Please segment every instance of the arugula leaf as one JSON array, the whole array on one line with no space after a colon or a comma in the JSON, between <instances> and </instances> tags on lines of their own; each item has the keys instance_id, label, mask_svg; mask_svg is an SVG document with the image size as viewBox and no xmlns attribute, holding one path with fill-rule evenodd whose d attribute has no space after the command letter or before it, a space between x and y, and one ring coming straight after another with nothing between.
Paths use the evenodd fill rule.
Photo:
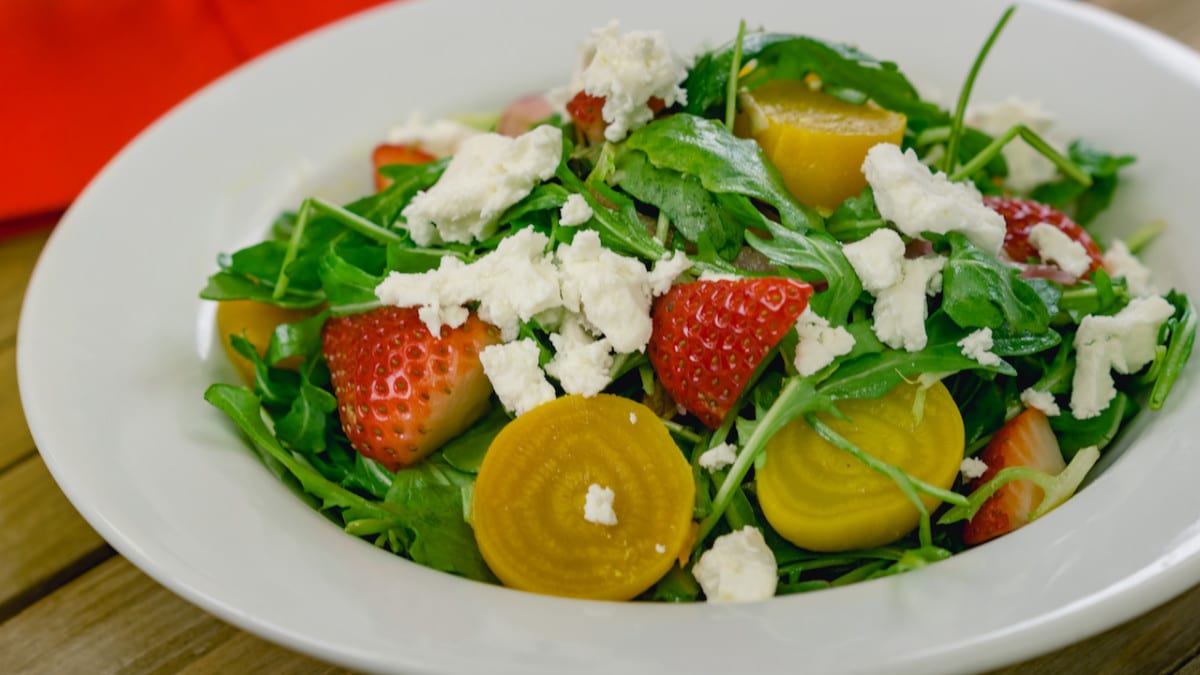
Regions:
<instances>
[{"instance_id":1,"label":"arugula leaf","mask_svg":"<svg viewBox=\"0 0 1200 675\"><path fill-rule=\"evenodd\" d=\"M676 114L656 121L633 132L625 142L626 147L642 151L653 166L697 177L705 189L713 193L734 194L754 198L775 208L784 224L790 229L801 232L821 226L820 218L814 213L797 203L785 186L777 170L765 158L760 146L752 140L739 138L718 122L687 114Z\"/></svg>"},{"instance_id":2,"label":"arugula leaf","mask_svg":"<svg viewBox=\"0 0 1200 675\"><path fill-rule=\"evenodd\" d=\"M571 193L561 185L552 183L543 183L534 187L530 193L502 213L498 220L498 224L502 226L521 221L528 221L532 214L545 211L556 211L562 207Z\"/></svg>"},{"instance_id":3,"label":"arugula leaf","mask_svg":"<svg viewBox=\"0 0 1200 675\"><path fill-rule=\"evenodd\" d=\"M381 168L379 172L394 182L382 191L358 200L346 206L347 210L386 228L390 227L399 217L401 211L419 191L428 189L439 179L449 162L448 157L424 164L412 165L389 165Z\"/></svg>"},{"instance_id":4,"label":"arugula leaf","mask_svg":"<svg viewBox=\"0 0 1200 675\"><path fill-rule=\"evenodd\" d=\"M464 519L463 491L461 486L435 478L433 473L416 470L398 471L384 503L403 507L406 514L406 525L413 535L408 551L414 562L474 579L495 582L495 578L486 565L476 543L472 529Z\"/></svg>"},{"instance_id":5,"label":"arugula leaf","mask_svg":"<svg viewBox=\"0 0 1200 675\"><path fill-rule=\"evenodd\" d=\"M997 328L1006 324L1011 330L1041 333L1047 329L1051 318L1047 306L1037 291L1019 276L1019 272L978 248L959 232L951 232L945 236L951 247L951 252L943 272L943 293L942 308L962 328Z\"/></svg>"},{"instance_id":6,"label":"arugula leaf","mask_svg":"<svg viewBox=\"0 0 1200 675\"><path fill-rule=\"evenodd\" d=\"M508 423L510 419L502 406L494 405L490 412L465 432L444 445L441 452L447 464L459 471L472 474L477 474L491 442Z\"/></svg>"},{"instance_id":7,"label":"arugula leaf","mask_svg":"<svg viewBox=\"0 0 1200 675\"><path fill-rule=\"evenodd\" d=\"M1039 186L1032 192L1031 198L1068 212L1079 225L1088 225L1110 205L1119 181L1119 171L1137 160L1133 155L1115 155L1098 149L1082 140L1075 140L1068 148L1068 158L1093 179L1090 187L1073 180L1066 178Z\"/></svg>"},{"instance_id":8,"label":"arugula leaf","mask_svg":"<svg viewBox=\"0 0 1200 675\"><path fill-rule=\"evenodd\" d=\"M1133 417L1139 409L1138 403L1123 392L1118 391L1116 396L1106 408L1098 416L1083 420L1077 419L1068 412L1049 418L1051 427L1054 431L1065 459L1069 462L1080 449L1091 446L1103 449L1114 439L1124 423Z\"/></svg>"},{"instance_id":9,"label":"arugula leaf","mask_svg":"<svg viewBox=\"0 0 1200 675\"><path fill-rule=\"evenodd\" d=\"M838 243L828 233L812 231L805 233L798 233L759 215L758 227L770 233L770 238L762 237L752 232L747 232L744 237L749 245L775 263L797 268L800 277L810 281L820 280L827 283L826 289L814 295L809 301L815 311L836 326L845 322L851 308L858 299L862 291L861 283Z\"/></svg>"},{"instance_id":10,"label":"arugula leaf","mask_svg":"<svg viewBox=\"0 0 1200 675\"><path fill-rule=\"evenodd\" d=\"M887 221L879 214L871 186L867 185L859 195L846 199L833 213L826 222L826 231L841 243L848 243L863 239L876 230L887 226Z\"/></svg>"},{"instance_id":11,"label":"arugula leaf","mask_svg":"<svg viewBox=\"0 0 1200 675\"><path fill-rule=\"evenodd\" d=\"M320 275L329 302L329 311L336 315L359 312L381 305L374 289L383 279L382 275L375 275L354 264L341 255L336 249L330 248L321 260Z\"/></svg>"},{"instance_id":12,"label":"arugula leaf","mask_svg":"<svg viewBox=\"0 0 1200 675\"><path fill-rule=\"evenodd\" d=\"M653 205L666 214L675 230L687 240L696 243L702 242L716 250L723 259L732 260L741 249L743 227L723 209L695 176L657 168L650 163L644 153L636 150L626 150L618 154L612 181L626 192L642 202Z\"/></svg>"},{"instance_id":13,"label":"arugula leaf","mask_svg":"<svg viewBox=\"0 0 1200 675\"><path fill-rule=\"evenodd\" d=\"M738 81L741 86L752 89L774 79L801 79L810 72L819 76L825 90L851 102L871 99L883 107L907 115L911 125L923 126L950 121L948 114L936 105L923 100L895 63L878 60L848 45L823 41L812 37L772 33L758 33L745 36L742 42L743 62L756 61L756 68ZM687 112L699 115L707 114L725 101L731 65L736 45L732 42L697 58L684 85L687 92Z\"/></svg>"},{"instance_id":14,"label":"arugula leaf","mask_svg":"<svg viewBox=\"0 0 1200 675\"><path fill-rule=\"evenodd\" d=\"M210 276L205 287L200 291L201 299L219 301L242 300L251 300L290 309L306 309L318 306L325 300L322 293L290 289L280 298L273 297L273 288L258 281L223 270Z\"/></svg>"},{"instance_id":15,"label":"arugula leaf","mask_svg":"<svg viewBox=\"0 0 1200 675\"><path fill-rule=\"evenodd\" d=\"M273 366L285 359L296 357L310 359L320 353L322 344L321 331L325 321L330 315L324 311L297 322L277 326L272 335L265 356L266 363Z\"/></svg>"},{"instance_id":16,"label":"arugula leaf","mask_svg":"<svg viewBox=\"0 0 1200 675\"><path fill-rule=\"evenodd\" d=\"M334 396L327 391L306 381L301 384L288 412L276 422L276 434L280 441L294 448L318 452L323 451L326 447L326 434L329 415L336 410L337 402Z\"/></svg>"}]
</instances>

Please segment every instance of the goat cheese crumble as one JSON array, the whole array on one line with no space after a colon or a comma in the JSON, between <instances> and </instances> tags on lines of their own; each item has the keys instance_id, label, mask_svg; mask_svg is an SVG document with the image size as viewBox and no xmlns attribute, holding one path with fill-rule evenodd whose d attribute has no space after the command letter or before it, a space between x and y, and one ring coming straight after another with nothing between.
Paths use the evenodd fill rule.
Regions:
<instances>
[{"instance_id":1,"label":"goat cheese crumble","mask_svg":"<svg viewBox=\"0 0 1200 675\"><path fill-rule=\"evenodd\" d=\"M584 504L584 519L593 523L609 526L614 526L618 524L617 516L613 507L615 496L614 490L594 483L589 485Z\"/></svg>"},{"instance_id":2,"label":"goat cheese crumble","mask_svg":"<svg viewBox=\"0 0 1200 675\"><path fill-rule=\"evenodd\" d=\"M963 354L984 366L995 367L1003 363L1002 359L991 351L994 344L992 330L986 327L974 331L956 343L961 349Z\"/></svg>"},{"instance_id":3,"label":"goat cheese crumble","mask_svg":"<svg viewBox=\"0 0 1200 675\"><path fill-rule=\"evenodd\" d=\"M1078 419L1087 419L1099 416L1117 394L1111 372L1129 374L1137 371L1155 359L1158 342L1157 337L1160 326L1174 314L1174 307L1162 297L1153 296L1145 298L1136 298L1114 316L1088 315L1081 321L1075 337L1076 361L1071 400L1072 415Z\"/></svg>"},{"instance_id":4,"label":"goat cheese crumble","mask_svg":"<svg viewBox=\"0 0 1200 675\"><path fill-rule=\"evenodd\" d=\"M605 100L601 115L606 124L605 139L614 143L622 140L633 130L650 122L655 115L648 105L650 98L658 98L666 107L687 101L686 91L680 86L687 76L687 62L672 52L664 32L658 30L619 32L619 24L615 21L595 31L580 47L579 61L571 82L568 96L580 91Z\"/></svg>"},{"instance_id":5,"label":"goat cheese crumble","mask_svg":"<svg viewBox=\"0 0 1200 675\"><path fill-rule=\"evenodd\" d=\"M567 200L561 208L560 213L559 224L563 226L577 226L585 223L592 218L594 214L593 210L582 195L576 193L568 196Z\"/></svg>"},{"instance_id":6,"label":"goat cheese crumble","mask_svg":"<svg viewBox=\"0 0 1200 675\"><path fill-rule=\"evenodd\" d=\"M422 112L416 112L402 125L392 128L387 135L387 141L392 144L413 145L424 151L437 157L446 157L456 155L463 142L470 138L483 134L481 130L451 119L438 119L430 122Z\"/></svg>"},{"instance_id":7,"label":"goat cheese crumble","mask_svg":"<svg viewBox=\"0 0 1200 675\"><path fill-rule=\"evenodd\" d=\"M1061 412L1060 408L1055 400L1054 396L1049 392L1030 388L1023 391L1020 396L1020 400L1026 407L1036 409L1040 411L1048 417L1058 416Z\"/></svg>"},{"instance_id":8,"label":"goat cheese crumble","mask_svg":"<svg viewBox=\"0 0 1200 675\"><path fill-rule=\"evenodd\" d=\"M736 461L737 455L737 447L728 443L722 443L707 450L700 455L698 459L699 466L713 472L723 469L731 465Z\"/></svg>"},{"instance_id":9,"label":"goat cheese crumble","mask_svg":"<svg viewBox=\"0 0 1200 675\"><path fill-rule=\"evenodd\" d=\"M1157 295L1159 292L1152 280L1152 272L1133 255L1125 243L1120 238L1112 241L1102 258L1105 269L1114 277L1124 277L1129 292L1139 298Z\"/></svg>"},{"instance_id":10,"label":"goat cheese crumble","mask_svg":"<svg viewBox=\"0 0 1200 675\"><path fill-rule=\"evenodd\" d=\"M977 479L984 475L987 471L989 467L985 462L975 457L965 457L962 461L960 467L960 472L964 480L968 481Z\"/></svg>"},{"instance_id":11,"label":"goat cheese crumble","mask_svg":"<svg viewBox=\"0 0 1200 675\"><path fill-rule=\"evenodd\" d=\"M1029 241L1038 252L1043 261L1055 263L1064 271L1076 277L1082 277L1091 266L1092 260L1084 246L1053 225L1046 223L1038 223L1029 231Z\"/></svg>"},{"instance_id":12,"label":"goat cheese crumble","mask_svg":"<svg viewBox=\"0 0 1200 675\"><path fill-rule=\"evenodd\" d=\"M717 537L710 549L705 551L693 568L692 572L709 602L741 602L761 600L774 596L778 580L778 570L777 563L760 530L751 526L746 526L739 530Z\"/></svg>"},{"instance_id":13,"label":"goat cheese crumble","mask_svg":"<svg viewBox=\"0 0 1200 675\"><path fill-rule=\"evenodd\" d=\"M944 234L954 231L962 232L972 243L992 255L996 255L1002 246L1006 230L1004 218L985 205L978 190L969 182L951 182L943 172L934 173L920 161L912 149L902 152L898 146L882 142L869 150L861 168L874 192L875 201L881 215L893 223L905 235L918 238L925 232Z\"/></svg>"},{"instance_id":14,"label":"goat cheese crumble","mask_svg":"<svg viewBox=\"0 0 1200 675\"><path fill-rule=\"evenodd\" d=\"M552 177L560 162L562 151L562 133L557 127L543 125L515 138L489 133L470 137L463 141L441 177L430 189L418 193L401 212L414 242L422 246L447 242L468 243L486 238L495 232L497 220L503 211L527 196L535 185Z\"/></svg>"},{"instance_id":15,"label":"goat cheese crumble","mask_svg":"<svg viewBox=\"0 0 1200 675\"><path fill-rule=\"evenodd\" d=\"M812 375L829 365L837 357L849 353L855 345L855 338L843 327L832 327L827 319L815 313L809 305L798 319L796 326L798 336L794 364L799 374L806 377Z\"/></svg>"}]
</instances>

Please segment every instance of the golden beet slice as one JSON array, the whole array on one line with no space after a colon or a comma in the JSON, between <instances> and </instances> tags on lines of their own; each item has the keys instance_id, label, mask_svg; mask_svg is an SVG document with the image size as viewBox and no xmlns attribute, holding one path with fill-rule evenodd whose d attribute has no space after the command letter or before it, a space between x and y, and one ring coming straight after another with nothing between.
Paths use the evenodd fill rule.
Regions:
<instances>
[{"instance_id":1,"label":"golden beet slice","mask_svg":"<svg viewBox=\"0 0 1200 675\"><path fill-rule=\"evenodd\" d=\"M784 537L799 546L814 551L840 551L880 546L896 540L917 526L920 514L892 479L873 470L851 455L825 441L801 418L782 428L767 444L765 465L756 473L759 502L769 523ZM838 407L851 421L838 420L829 415L820 415L821 420L867 453L935 486L948 489L955 481L963 457L964 429L959 409L945 387L939 382L927 390L921 422L917 425L912 407L919 387L902 382L880 399L840 401ZM921 496L930 510L939 503L934 497Z\"/></svg>"},{"instance_id":2,"label":"golden beet slice","mask_svg":"<svg viewBox=\"0 0 1200 675\"><path fill-rule=\"evenodd\" d=\"M255 373L253 364L234 350L230 340L230 335L244 335L249 342L255 346L260 356L265 354L275 328L282 324L297 322L313 315L319 310L311 309L287 309L252 300L238 300L218 302L216 321L218 332L225 353L243 381L248 385L253 385ZM278 365L282 367L298 367L285 361Z\"/></svg>"},{"instance_id":3,"label":"golden beet slice","mask_svg":"<svg viewBox=\"0 0 1200 675\"><path fill-rule=\"evenodd\" d=\"M566 396L542 405L509 423L490 445L473 489L472 518L477 543L489 567L506 586L544 594L591 599L628 600L645 591L672 568L690 536L695 486L688 463L660 420L645 405L617 396L602 394L594 397ZM589 491L611 490L615 524L596 523L584 517Z\"/></svg>"},{"instance_id":4,"label":"golden beet slice","mask_svg":"<svg viewBox=\"0 0 1200 675\"><path fill-rule=\"evenodd\" d=\"M780 172L787 187L801 203L832 210L846 199L860 193L867 182L860 168L869 149L879 143L901 143L906 124L905 115L883 109L871 103L856 105L812 89L803 81L777 80L740 95L742 111L734 128L739 135L754 138Z\"/></svg>"}]
</instances>

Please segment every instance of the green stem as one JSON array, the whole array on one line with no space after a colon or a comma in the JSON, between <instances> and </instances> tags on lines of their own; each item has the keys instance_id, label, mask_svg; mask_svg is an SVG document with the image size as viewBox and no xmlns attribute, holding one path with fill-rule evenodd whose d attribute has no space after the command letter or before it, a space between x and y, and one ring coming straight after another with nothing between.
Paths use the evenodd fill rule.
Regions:
<instances>
[{"instance_id":1,"label":"green stem","mask_svg":"<svg viewBox=\"0 0 1200 675\"><path fill-rule=\"evenodd\" d=\"M727 129L733 129L736 112L736 103L739 75L741 67L743 44L745 29L745 20L740 20L739 26L729 73L724 122Z\"/></svg>"},{"instance_id":2,"label":"green stem","mask_svg":"<svg viewBox=\"0 0 1200 675\"><path fill-rule=\"evenodd\" d=\"M676 422L668 420L661 420L663 424L671 434L681 438L692 443L698 443L705 437L692 431L687 427Z\"/></svg>"},{"instance_id":3,"label":"green stem","mask_svg":"<svg viewBox=\"0 0 1200 675\"><path fill-rule=\"evenodd\" d=\"M655 237L656 241L665 248L667 245L670 229L670 221L665 212L660 210L657 220L655 231Z\"/></svg>"},{"instance_id":4,"label":"green stem","mask_svg":"<svg viewBox=\"0 0 1200 675\"><path fill-rule=\"evenodd\" d=\"M285 296L290 280L286 270L298 255L301 240L313 210L313 199L305 199L299 210L292 234L289 241L272 294L273 300L278 300Z\"/></svg>"},{"instance_id":5,"label":"green stem","mask_svg":"<svg viewBox=\"0 0 1200 675\"><path fill-rule=\"evenodd\" d=\"M699 525L696 540L697 550L720 519L733 498L735 489L741 484L758 455L765 449L766 442L780 428L796 417L805 398L811 391L801 386L803 382L802 378L791 378L784 386L774 404L768 409L739 453L735 462L730 468L713 501L712 508Z\"/></svg>"},{"instance_id":6,"label":"green stem","mask_svg":"<svg viewBox=\"0 0 1200 675\"><path fill-rule=\"evenodd\" d=\"M1165 220L1160 219L1148 223L1137 230L1123 241L1132 254L1138 254L1150 243L1167 229L1167 224Z\"/></svg>"},{"instance_id":7,"label":"green stem","mask_svg":"<svg viewBox=\"0 0 1200 675\"><path fill-rule=\"evenodd\" d=\"M943 160L943 170L947 175L952 174L956 163L958 147L962 133L964 116L967 105L974 83L983 63L1000 33L1015 11L1016 6L1012 5L1007 8L985 42L974 62L958 98L955 115L952 121L946 154Z\"/></svg>"},{"instance_id":8,"label":"green stem","mask_svg":"<svg viewBox=\"0 0 1200 675\"><path fill-rule=\"evenodd\" d=\"M1197 326L1197 319L1195 309L1189 302L1181 319L1173 329L1169 339L1165 355L1162 360L1161 374L1156 380L1149 399L1149 407L1154 410L1160 409L1189 358L1194 344Z\"/></svg>"},{"instance_id":9,"label":"green stem","mask_svg":"<svg viewBox=\"0 0 1200 675\"><path fill-rule=\"evenodd\" d=\"M405 240L402 236L342 207L319 198L311 198L305 203L311 203L311 207L318 213L332 217L345 227L382 244L397 243Z\"/></svg>"},{"instance_id":10,"label":"green stem","mask_svg":"<svg viewBox=\"0 0 1200 675\"><path fill-rule=\"evenodd\" d=\"M963 180L983 168L1009 143L1019 136L1032 147L1049 160L1066 176L1086 187L1092 186L1092 177L1066 157L1059 153L1035 132L1022 124L1018 124L996 138L987 146L950 176L950 180L957 181Z\"/></svg>"}]
</instances>

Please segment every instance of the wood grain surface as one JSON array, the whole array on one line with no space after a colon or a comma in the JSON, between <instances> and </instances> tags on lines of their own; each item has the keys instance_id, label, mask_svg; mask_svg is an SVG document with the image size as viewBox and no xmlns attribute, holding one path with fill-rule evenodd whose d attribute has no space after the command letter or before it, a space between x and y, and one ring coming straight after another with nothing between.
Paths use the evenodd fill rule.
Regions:
<instances>
[{"instance_id":1,"label":"wood grain surface","mask_svg":"<svg viewBox=\"0 0 1200 675\"><path fill-rule=\"evenodd\" d=\"M118 555L86 524L60 492L35 449L17 395L15 356L16 333L21 297L47 233L37 232L0 240L0 673L211 673L256 672L309 674L347 672L263 641L210 616L155 583ZM1007 675L1074 673L1171 673L1200 675L1200 585L1163 606L1100 635L1045 656L998 671ZM1200 0L1096 0L1092 2L1164 32L1195 48L1200 48Z\"/></svg>"}]
</instances>

